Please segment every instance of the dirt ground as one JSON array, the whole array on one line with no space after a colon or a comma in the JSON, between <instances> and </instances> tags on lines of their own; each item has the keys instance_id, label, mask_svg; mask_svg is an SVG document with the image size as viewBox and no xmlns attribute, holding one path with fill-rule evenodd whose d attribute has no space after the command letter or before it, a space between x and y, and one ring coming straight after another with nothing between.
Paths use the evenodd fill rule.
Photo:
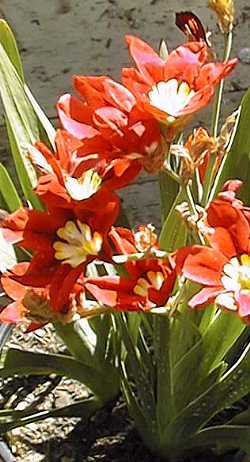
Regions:
<instances>
[{"instance_id":1,"label":"dirt ground","mask_svg":"<svg viewBox=\"0 0 250 462\"><path fill-rule=\"evenodd\" d=\"M218 52L218 56L222 56L223 43L213 14L206 7L207 0L44 0L0 0L0 15L9 21L16 35L23 60L26 78L32 91L51 119L56 119L55 102L60 94L71 91L71 74L108 74L115 78L119 78L120 67L128 64L129 60L124 43L124 34L128 33L140 36L157 48L160 38L166 39L170 49L181 43L184 38L174 25L174 11L191 10L198 15L213 33ZM129 460L133 462L159 462L145 451L132 429L124 409L119 406L106 410L91 423L89 428L74 420L70 421L60 420L56 425L51 423L36 424L21 432L18 430L11 435L11 444L18 462L75 462L93 462L97 461L110 462L120 462ZM227 83L223 103L223 115L227 115L237 107L244 92L250 85L250 0L236 0L236 18L232 56L244 57ZM125 205L133 224L151 221L155 224L159 224L159 197L155 178L143 176L123 194ZM78 389L76 383L71 389L68 383L62 382L52 394L52 401L63 400L68 398L85 392ZM0 125L0 159L9 164L4 132ZM40 334L40 341L46 351L46 338L51 344L51 331ZM203 112L197 117L195 124L207 122L207 112ZM17 394L22 387L24 395L26 384L17 384ZM216 461L206 455L202 462ZM29 393L36 395L32 388ZM86 443L86 433L90 439ZM27 443L20 444L21 439ZM22 340L17 336L19 344Z\"/></svg>"}]
</instances>

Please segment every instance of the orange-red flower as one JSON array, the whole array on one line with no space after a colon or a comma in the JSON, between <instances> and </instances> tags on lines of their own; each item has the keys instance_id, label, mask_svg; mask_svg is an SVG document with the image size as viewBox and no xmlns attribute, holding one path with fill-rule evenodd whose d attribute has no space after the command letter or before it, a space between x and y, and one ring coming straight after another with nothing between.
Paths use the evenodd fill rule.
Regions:
<instances>
[{"instance_id":1,"label":"orange-red flower","mask_svg":"<svg viewBox=\"0 0 250 462\"><path fill-rule=\"evenodd\" d=\"M58 102L58 113L63 127L70 133L83 141L83 146L78 155L83 157L95 154L98 160L106 161L109 166L113 165L118 175L129 169L131 181L143 167L149 172L154 172L162 168L165 152L165 144L161 134L159 125L150 114L138 111L134 95L125 87L107 77L75 76L74 81L75 88L81 96L81 100L67 94L62 96Z\"/></svg>"},{"instance_id":2,"label":"orange-red flower","mask_svg":"<svg viewBox=\"0 0 250 462\"><path fill-rule=\"evenodd\" d=\"M59 183L65 187L68 193L72 198L80 200L89 197L104 186L110 189L118 189L128 185L141 168L137 160L132 164L130 160L121 158L109 159L104 156L103 145L99 155L93 147L92 153L86 152L86 147L84 143L65 130L57 130L55 138L56 149L52 152L44 143L38 142L33 146L29 147L30 158L36 167L43 175L48 174L51 176L51 180L56 178ZM37 193L41 190L38 186Z\"/></svg>"},{"instance_id":3,"label":"orange-red flower","mask_svg":"<svg viewBox=\"0 0 250 462\"><path fill-rule=\"evenodd\" d=\"M217 63L207 62L208 56L208 50L205 42L191 42L179 47L170 53L168 57L164 60L146 43L138 38L133 36L126 37L130 53L136 65L136 68L125 68L122 72L124 85L133 93L136 98L139 109L152 115L168 127L168 137L171 139L176 131L184 126L193 114L208 104L213 95L216 84L230 73L237 63L236 58L226 63Z\"/></svg>"},{"instance_id":4,"label":"orange-red flower","mask_svg":"<svg viewBox=\"0 0 250 462\"><path fill-rule=\"evenodd\" d=\"M83 286L80 280L80 278L74 286L70 295L70 302L64 311L58 312L52 309L50 301L48 286L41 288L27 286L15 280L16 277L20 278L22 276L27 273L30 263L26 262L17 263L11 270L5 272L1 277L1 285L5 293L12 301L3 308L0 313L0 322L7 323L17 323L25 321L29 323L28 330L29 331L36 329L51 321L59 320L64 322L68 322L72 320L75 314L75 304L73 303L76 298L83 290Z\"/></svg>"},{"instance_id":5,"label":"orange-red flower","mask_svg":"<svg viewBox=\"0 0 250 462\"><path fill-rule=\"evenodd\" d=\"M186 278L201 284L205 287L189 301L190 307L197 307L205 305L213 301L222 307L237 312L240 317L247 322L250 322L250 210L243 205L242 202L235 198L235 192L239 187L242 182L236 181L230 181L225 186L223 192L219 194L216 200L212 202L208 209L207 221L212 231L208 236L211 247L201 246L194 246L188 250L189 253L184 262L183 268L183 272ZM187 248L179 251L180 256L187 251Z\"/></svg>"},{"instance_id":6,"label":"orange-red flower","mask_svg":"<svg viewBox=\"0 0 250 462\"><path fill-rule=\"evenodd\" d=\"M100 189L96 194L88 199L77 202L71 199L67 194L65 189L57 181L50 182L50 187L43 196L43 203L48 206L46 211L40 211L23 208L7 216L3 221L2 225L3 235L8 241L32 252L33 256L30 264L24 274L15 276L16 280L25 285L35 287L49 287L50 304L55 311L63 311L68 302L72 289L88 263L97 258L110 258L112 253L107 241L107 233L117 217L119 210L119 199L115 194L104 189ZM54 191L49 191L54 186Z\"/></svg>"},{"instance_id":7,"label":"orange-red flower","mask_svg":"<svg viewBox=\"0 0 250 462\"><path fill-rule=\"evenodd\" d=\"M168 259L159 259L149 254L144 258L125 262L126 273L127 272L126 276L106 276L94 278L87 278L84 285L86 289L100 303L118 311L146 311L153 308L165 306L171 294L174 284L176 276L175 269ZM137 240L134 235L129 229L117 228L110 231L110 236L117 251L121 254L129 256L134 253L138 252Z\"/></svg>"}]
</instances>

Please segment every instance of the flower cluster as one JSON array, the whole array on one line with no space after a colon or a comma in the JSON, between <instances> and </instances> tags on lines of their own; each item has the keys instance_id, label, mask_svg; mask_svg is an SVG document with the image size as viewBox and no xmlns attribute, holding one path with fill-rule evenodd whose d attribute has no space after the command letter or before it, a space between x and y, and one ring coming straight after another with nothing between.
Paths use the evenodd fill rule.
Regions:
<instances>
[{"instance_id":1,"label":"flower cluster","mask_svg":"<svg viewBox=\"0 0 250 462\"><path fill-rule=\"evenodd\" d=\"M212 302L227 310L234 311L246 322L250 322L250 208L245 207L243 203L235 197L235 193L241 185L240 181L235 180L226 183L223 190L213 202L209 206L207 210L206 223L210 232L207 235L209 246L194 246L188 249L181 249L179 257L183 252L186 256L183 267L183 273L185 277L205 287L188 302L191 308L205 306Z\"/></svg>"},{"instance_id":2,"label":"flower cluster","mask_svg":"<svg viewBox=\"0 0 250 462\"><path fill-rule=\"evenodd\" d=\"M227 188L207 210L207 226L214 229L208 238L211 247L198 246L182 249L171 257L161 252L152 226L141 227L136 232L115 226L120 208L119 196L116 191L128 185L143 169L150 174L164 169L166 155L172 152L170 146L177 134L181 132L194 114L210 102L217 84L229 74L236 65L236 59L225 62L211 62L211 54L205 40L190 41L174 50L164 59L139 38L128 36L126 40L136 67L122 69L122 83L118 83L106 76L74 76L74 86L79 96L64 95L59 98L57 106L61 127L56 133L54 150L41 142L29 147L29 156L37 170L38 182L35 191L41 203L41 210L33 210L26 206L7 216L1 224L4 238L30 254L30 261L18 264L2 275L1 284L7 295L13 300L0 314L0 321L17 322L28 319L33 327L58 319L64 322L72 319L76 313L83 314L91 300L111 310L150 310L167 306L181 272L185 277L208 286L190 301L192 307L214 300L227 308L238 310L241 317L247 318L246 302L250 288L249 212L234 196L235 185L230 183ZM180 172L189 181L197 167L202 168L216 149L216 141L202 128L188 139L184 149L188 160ZM88 265L94 261L100 265L116 262L117 253L123 262L121 272L116 268L116 274L93 277L88 276Z\"/></svg>"}]
</instances>

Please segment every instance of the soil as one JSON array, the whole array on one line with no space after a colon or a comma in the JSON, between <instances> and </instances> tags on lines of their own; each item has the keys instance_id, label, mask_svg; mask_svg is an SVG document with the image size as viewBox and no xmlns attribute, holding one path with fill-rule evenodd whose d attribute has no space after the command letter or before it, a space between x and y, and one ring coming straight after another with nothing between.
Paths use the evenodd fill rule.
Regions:
<instances>
[{"instance_id":1,"label":"soil","mask_svg":"<svg viewBox=\"0 0 250 462\"><path fill-rule=\"evenodd\" d=\"M25 74L30 87L52 121L56 119L55 102L60 94L71 91L71 74L108 74L118 79L120 67L128 64L128 56L123 41L124 33L131 33L142 37L157 48L160 38L166 38L170 49L183 42L183 35L174 27L174 11L192 9L212 31L218 51L218 55L222 55L222 40L213 15L206 7L206 0L128 0L124 1L114 0L52 0L41 2L37 0L0 0L0 15L8 20L16 34L24 65ZM8 433L6 439L17 462L160 462L159 458L149 453L134 430L123 403L119 400L100 412L86 424L77 419L48 419L44 422L31 424ZM12 405L20 409L39 400L39 409L48 409L65 403L69 404L82 397L86 396L87 392L81 384L65 378L59 381L55 378L32 377L28 379L4 381L1 385L0 399L1 407ZM228 115L237 107L244 92L250 85L250 68L249 29L250 11L249 0L236 0L236 22L233 53L241 58L239 65L232 77L228 79L222 107L224 116ZM123 193L125 207L133 224L148 222L159 224L159 195L155 178L143 176ZM49 325L44 329L25 336L16 328L11 340L12 345L37 351L61 351L63 346ZM236 458L233 453L219 459L209 453L192 459L193 462L241 462L241 454ZM0 154L2 159L9 167L9 157L4 130L0 126L1 138ZM207 122L209 111L200 113L195 122L196 125ZM188 460L180 462L192 462Z\"/></svg>"},{"instance_id":2,"label":"soil","mask_svg":"<svg viewBox=\"0 0 250 462\"><path fill-rule=\"evenodd\" d=\"M148 451L133 427L133 423L128 416L126 407L120 396L117 401L109 404L86 422L78 418L49 418L43 421L32 423L8 432L3 436L14 457L13 462L140 462L165 462ZM12 378L0 381L0 408L13 408L20 410L33 406L40 410L48 410L77 402L77 400L87 398L88 392L85 387L76 381L65 377L61 378L52 375L48 377L40 376L32 376L25 378ZM37 352L57 353L65 351L65 347L50 324L46 327L25 335L20 327L15 328L7 345L8 347L19 348ZM249 462L249 458L247 458L239 451L230 452L220 457L209 451L200 455L184 458L175 462ZM0 462L12 462L8 458L1 460L2 451L0 446ZM242 400L240 407L241 411L246 408L246 401ZM235 415L233 411L229 411L231 416Z\"/></svg>"}]
</instances>

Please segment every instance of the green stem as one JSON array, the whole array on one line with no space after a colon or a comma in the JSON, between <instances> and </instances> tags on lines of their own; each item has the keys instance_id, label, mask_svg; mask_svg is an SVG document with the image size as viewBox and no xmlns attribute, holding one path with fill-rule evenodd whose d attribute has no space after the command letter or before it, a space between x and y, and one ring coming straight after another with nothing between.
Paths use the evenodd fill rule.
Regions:
<instances>
[{"instance_id":1,"label":"green stem","mask_svg":"<svg viewBox=\"0 0 250 462\"><path fill-rule=\"evenodd\" d=\"M194 219L198 219L198 214L196 209L194 200L193 198L191 189L189 184L185 186L185 190L186 196L188 202L189 208L192 213L194 217ZM199 240L202 245L205 245L205 241L204 238L201 233L197 230L196 236L198 236Z\"/></svg>"},{"instance_id":2,"label":"green stem","mask_svg":"<svg viewBox=\"0 0 250 462\"><path fill-rule=\"evenodd\" d=\"M214 138L217 138L220 113L223 93L224 85L224 79L222 79L216 89L214 102L213 106L212 117L211 129L211 133ZM203 196L202 201L202 205L206 206L208 201L210 190L212 186L214 179L215 168L216 160L216 153L213 153L210 158L205 180ZM227 62L230 56L232 45L232 40L233 36L232 31L232 25L229 32L224 34L225 43L224 52L224 62Z\"/></svg>"},{"instance_id":3,"label":"green stem","mask_svg":"<svg viewBox=\"0 0 250 462\"><path fill-rule=\"evenodd\" d=\"M218 133L218 127L222 98L224 86L224 79L222 79L219 84L216 90L215 101L214 101L212 117L211 132L212 136L216 138ZM225 32L224 37L225 43L223 61L226 62L228 61L230 56L232 45L232 40L233 36L232 31L232 26L227 34Z\"/></svg>"},{"instance_id":4,"label":"green stem","mask_svg":"<svg viewBox=\"0 0 250 462\"><path fill-rule=\"evenodd\" d=\"M185 188L186 197L188 202L189 207L191 211L195 218L196 216L197 218L197 212L196 210L194 201L191 190L190 185L186 185Z\"/></svg>"}]
</instances>

